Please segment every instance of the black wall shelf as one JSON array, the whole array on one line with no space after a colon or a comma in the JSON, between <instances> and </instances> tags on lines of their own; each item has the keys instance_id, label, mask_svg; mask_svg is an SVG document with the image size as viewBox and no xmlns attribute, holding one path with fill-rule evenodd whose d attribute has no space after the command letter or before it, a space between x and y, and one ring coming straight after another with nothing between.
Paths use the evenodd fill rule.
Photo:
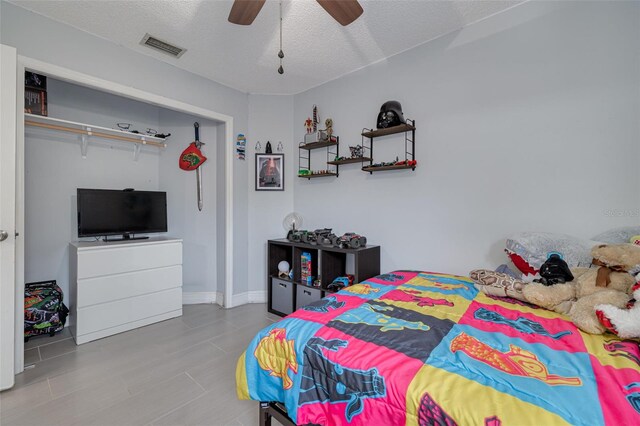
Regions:
<instances>
[{"instance_id":1,"label":"black wall shelf","mask_svg":"<svg viewBox=\"0 0 640 426\"><path fill-rule=\"evenodd\" d=\"M316 149L327 148L327 157L326 164L329 165L329 164L333 165L335 170L324 169L328 173L308 174L298 174L298 177L308 179L322 177L332 177L330 176L339 177L339 166L335 164L330 163L330 160L334 159L338 156L339 150L339 137L333 136L336 140L319 141L307 143L299 143L299 170L305 169L311 171L311 151ZM335 150L331 149L335 146Z\"/></svg>"},{"instance_id":2,"label":"black wall shelf","mask_svg":"<svg viewBox=\"0 0 640 426\"><path fill-rule=\"evenodd\" d=\"M334 141L324 141L312 142L304 144L304 143L299 146L300 149L309 150L317 149L332 146L338 145L338 141Z\"/></svg>"},{"instance_id":3,"label":"black wall shelf","mask_svg":"<svg viewBox=\"0 0 640 426\"><path fill-rule=\"evenodd\" d=\"M357 163L370 162L372 158L364 157L357 157L353 158L348 158L341 160L339 160L329 161L328 164L335 165L339 165Z\"/></svg>"},{"instance_id":4,"label":"black wall shelf","mask_svg":"<svg viewBox=\"0 0 640 426\"><path fill-rule=\"evenodd\" d=\"M338 175L337 173L329 172L325 173L324 173L305 175L298 175L299 178L305 178L309 179L316 178L325 177L329 177L333 176L337 177Z\"/></svg>"},{"instance_id":5,"label":"black wall shelf","mask_svg":"<svg viewBox=\"0 0 640 426\"><path fill-rule=\"evenodd\" d=\"M407 164L410 162L415 162L415 133L416 129L414 120L406 119L406 123L397 126L375 130L371 129L363 129L362 136L362 142L363 150L368 153L369 165L362 167L362 171L371 173L380 171L399 170L404 170L408 169L415 170L416 164ZM378 163L378 166L374 166L374 155L373 151L374 143L373 139L400 133L404 133L405 150L404 155L404 164L384 163Z\"/></svg>"},{"instance_id":6,"label":"black wall shelf","mask_svg":"<svg viewBox=\"0 0 640 426\"><path fill-rule=\"evenodd\" d=\"M362 168L363 171L370 172L370 173L380 171L394 170L409 169L415 169L415 166L403 165L392 165L388 166L366 166Z\"/></svg>"},{"instance_id":7,"label":"black wall shelf","mask_svg":"<svg viewBox=\"0 0 640 426\"><path fill-rule=\"evenodd\" d=\"M387 128L373 130L369 130L362 133L362 136L369 138L373 138L400 133L411 131L415 131L415 122L411 120L407 119L406 121L412 124L407 123Z\"/></svg>"}]
</instances>

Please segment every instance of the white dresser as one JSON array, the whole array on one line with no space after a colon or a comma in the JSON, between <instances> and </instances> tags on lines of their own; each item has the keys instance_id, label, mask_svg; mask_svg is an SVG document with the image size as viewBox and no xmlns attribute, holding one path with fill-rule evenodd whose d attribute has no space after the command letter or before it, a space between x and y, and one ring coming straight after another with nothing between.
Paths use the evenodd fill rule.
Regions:
<instances>
[{"instance_id":1,"label":"white dresser","mask_svg":"<svg viewBox=\"0 0 640 426\"><path fill-rule=\"evenodd\" d=\"M70 242L70 328L77 345L153 323L182 315L182 239L151 238L146 240L139 240L116 242Z\"/></svg>"}]
</instances>

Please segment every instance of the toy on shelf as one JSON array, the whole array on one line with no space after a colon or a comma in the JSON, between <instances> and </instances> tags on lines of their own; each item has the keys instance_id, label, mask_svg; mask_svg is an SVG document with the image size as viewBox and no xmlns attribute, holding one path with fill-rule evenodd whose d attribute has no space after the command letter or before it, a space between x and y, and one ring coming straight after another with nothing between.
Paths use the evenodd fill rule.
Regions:
<instances>
[{"instance_id":1,"label":"toy on shelf","mask_svg":"<svg viewBox=\"0 0 640 426\"><path fill-rule=\"evenodd\" d=\"M332 136L333 132L333 121L331 118L327 118L325 121L325 127L326 127L325 131L329 138Z\"/></svg>"},{"instance_id":2,"label":"toy on shelf","mask_svg":"<svg viewBox=\"0 0 640 426\"><path fill-rule=\"evenodd\" d=\"M322 229L317 229L312 232L308 232L304 235L302 237L301 241L310 244L314 245L318 245L332 246L337 238L332 232L332 228L320 228Z\"/></svg>"},{"instance_id":3,"label":"toy on shelf","mask_svg":"<svg viewBox=\"0 0 640 426\"><path fill-rule=\"evenodd\" d=\"M313 131L313 123L310 117L308 117L305 121L304 125L306 129L306 133L310 135Z\"/></svg>"},{"instance_id":4,"label":"toy on shelf","mask_svg":"<svg viewBox=\"0 0 640 426\"><path fill-rule=\"evenodd\" d=\"M391 127L406 123L403 114L401 104L397 101L386 101L381 107L377 119L377 128L380 129Z\"/></svg>"},{"instance_id":5,"label":"toy on shelf","mask_svg":"<svg viewBox=\"0 0 640 426\"><path fill-rule=\"evenodd\" d=\"M348 274L345 276L336 277L331 284L328 285L327 289L331 291L337 291L341 289L349 286L353 284L354 280L354 276L350 274Z\"/></svg>"},{"instance_id":6,"label":"toy on shelf","mask_svg":"<svg viewBox=\"0 0 640 426\"><path fill-rule=\"evenodd\" d=\"M278 268L279 272L278 274L279 278L288 278L289 276L290 270L290 266L288 262L284 260L278 263Z\"/></svg>"},{"instance_id":7,"label":"toy on shelf","mask_svg":"<svg viewBox=\"0 0 640 426\"><path fill-rule=\"evenodd\" d=\"M396 165L396 162L392 162L394 161L390 162L381 162L372 164L370 167L385 167L392 166Z\"/></svg>"},{"instance_id":8,"label":"toy on shelf","mask_svg":"<svg viewBox=\"0 0 640 426\"><path fill-rule=\"evenodd\" d=\"M414 167L417 165L417 161L415 160L401 160L403 161L398 161L393 165L400 166L407 166Z\"/></svg>"},{"instance_id":9,"label":"toy on shelf","mask_svg":"<svg viewBox=\"0 0 640 426\"><path fill-rule=\"evenodd\" d=\"M302 230L290 230L287 236L287 239L292 242L301 242L304 237L310 231Z\"/></svg>"},{"instance_id":10,"label":"toy on shelf","mask_svg":"<svg viewBox=\"0 0 640 426\"><path fill-rule=\"evenodd\" d=\"M351 155L351 158L359 158L363 157L363 146L361 145L357 145L355 146L349 146L350 151Z\"/></svg>"},{"instance_id":11,"label":"toy on shelf","mask_svg":"<svg viewBox=\"0 0 640 426\"><path fill-rule=\"evenodd\" d=\"M361 235L352 232L348 232L339 237L336 238L333 245L340 248L349 248L356 249L361 247L365 247L367 242L367 238Z\"/></svg>"},{"instance_id":12,"label":"toy on shelf","mask_svg":"<svg viewBox=\"0 0 640 426\"><path fill-rule=\"evenodd\" d=\"M313 119L312 122L312 131L315 132L319 129L317 129L317 125L319 122L318 109L316 105L313 105L312 112Z\"/></svg>"},{"instance_id":13,"label":"toy on shelf","mask_svg":"<svg viewBox=\"0 0 640 426\"><path fill-rule=\"evenodd\" d=\"M322 175L333 175L336 174L328 170L316 170L300 169L298 175L300 177L306 177Z\"/></svg>"},{"instance_id":14,"label":"toy on shelf","mask_svg":"<svg viewBox=\"0 0 640 426\"><path fill-rule=\"evenodd\" d=\"M301 281L303 284L312 285L314 278L312 275L312 258L310 252L303 252L301 255Z\"/></svg>"}]
</instances>

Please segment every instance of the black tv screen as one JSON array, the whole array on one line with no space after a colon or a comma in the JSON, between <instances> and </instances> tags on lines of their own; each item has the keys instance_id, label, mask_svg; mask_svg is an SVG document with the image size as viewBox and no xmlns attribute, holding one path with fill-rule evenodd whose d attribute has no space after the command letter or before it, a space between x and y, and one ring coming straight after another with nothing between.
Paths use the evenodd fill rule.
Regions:
<instances>
[{"instance_id":1,"label":"black tv screen","mask_svg":"<svg viewBox=\"0 0 640 426\"><path fill-rule=\"evenodd\" d=\"M78 237L89 237L113 235L122 235L167 232L167 215L166 192L121 190L87 189L78 188L77 196Z\"/></svg>"}]
</instances>

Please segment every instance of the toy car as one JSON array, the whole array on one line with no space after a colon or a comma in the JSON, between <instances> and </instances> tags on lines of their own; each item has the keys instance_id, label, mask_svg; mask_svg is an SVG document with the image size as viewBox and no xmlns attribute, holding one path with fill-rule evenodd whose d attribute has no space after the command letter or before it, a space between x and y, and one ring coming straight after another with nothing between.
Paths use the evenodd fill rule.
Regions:
<instances>
[{"instance_id":1,"label":"toy car","mask_svg":"<svg viewBox=\"0 0 640 426\"><path fill-rule=\"evenodd\" d=\"M360 235L352 232L348 232L340 237L336 237L333 243L334 246L342 248L352 248L354 249L366 246L367 241L366 237Z\"/></svg>"},{"instance_id":2,"label":"toy car","mask_svg":"<svg viewBox=\"0 0 640 426\"><path fill-rule=\"evenodd\" d=\"M354 276L349 274L348 275L335 278L332 283L328 285L328 289L332 291L337 291L345 287L352 285L354 281Z\"/></svg>"},{"instance_id":3,"label":"toy car","mask_svg":"<svg viewBox=\"0 0 640 426\"><path fill-rule=\"evenodd\" d=\"M310 231L302 230L289 230L289 231L287 235L287 240L293 242L299 242L303 241L303 239L309 232Z\"/></svg>"},{"instance_id":4,"label":"toy car","mask_svg":"<svg viewBox=\"0 0 640 426\"><path fill-rule=\"evenodd\" d=\"M306 243L313 244L322 244L327 245L327 241L331 242L327 237L333 233L331 233L332 229L330 228L323 228L321 229L317 229L313 232L309 232L303 236L301 241Z\"/></svg>"},{"instance_id":5,"label":"toy car","mask_svg":"<svg viewBox=\"0 0 640 426\"><path fill-rule=\"evenodd\" d=\"M326 245L330 246L333 245L332 238L336 235L332 233L332 229L330 228L325 228L323 229L319 229L315 231L316 235L316 240L317 244Z\"/></svg>"}]
</instances>

